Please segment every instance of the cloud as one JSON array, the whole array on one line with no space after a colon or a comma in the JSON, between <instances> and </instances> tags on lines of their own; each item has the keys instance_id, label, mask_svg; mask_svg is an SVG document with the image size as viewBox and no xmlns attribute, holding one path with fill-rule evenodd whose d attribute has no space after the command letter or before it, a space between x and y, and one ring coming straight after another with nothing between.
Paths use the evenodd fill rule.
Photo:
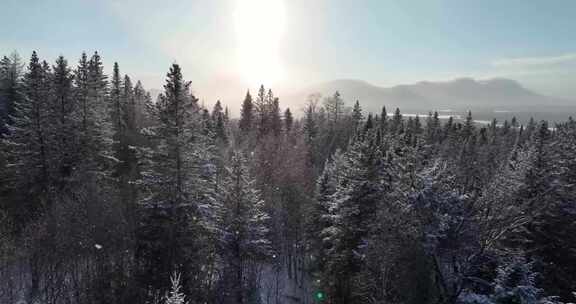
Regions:
<instances>
[{"instance_id":1,"label":"cloud","mask_svg":"<svg viewBox=\"0 0 576 304\"><path fill-rule=\"evenodd\" d=\"M502 68L525 68L544 67L555 66L560 64L572 62L576 62L576 53L561 54L563 55L553 56L531 57L510 58L494 60L491 64L493 67Z\"/></svg>"}]
</instances>

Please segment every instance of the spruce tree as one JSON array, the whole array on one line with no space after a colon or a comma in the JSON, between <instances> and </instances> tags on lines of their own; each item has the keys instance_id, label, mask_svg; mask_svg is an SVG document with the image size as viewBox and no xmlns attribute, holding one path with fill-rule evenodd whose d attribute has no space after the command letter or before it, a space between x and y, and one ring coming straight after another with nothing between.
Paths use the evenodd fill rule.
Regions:
<instances>
[{"instance_id":1,"label":"spruce tree","mask_svg":"<svg viewBox=\"0 0 576 304\"><path fill-rule=\"evenodd\" d=\"M436 143L440 141L441 139L441 124L439 118L438 112L436 111L432 114L430 111L426 124L425 131L425 135L427 143L430 144Z\"/></svg>"},{"instance_id":2,"label":"spruce tree","mask_svg":"<svg viewBox=\"0 0 576 304\"><path fill-rule=\"evenodd\" d=\"M471 111L468 111L461 134L462 137L464 141L474 134L475 130L474 122L473 120Z\"/></svg>"},{"instance_id":3,"label":"spruce tree","mask_svg":"<svg viewBox=\"0 0 576 304\"><path fill-rule=\"evenodd\" d=\"M171 283L171 288L167 295L165 297L165 304L185 304L189 303L185 300L186 297L181 291L182 286L181 281L181 275L178 273L173 273L170 279Z\"/></svg>"},{"instance_id":4,"label":"spruce tree","mask_svg":"<svg viewBox=\"0 0 576 304\"><path fill-rule=\"evenodd\" d=\"M78 104L81 128L84 133L88 129L89 111L88 97L89 93L88 74L89 76L89 65L88 58L85 52L83 52L77 68L74 73L75 75L74 79L75 83L76 90L75 91Z\"/></svg>"},{"instance_id":5,"label":"spruce tree","mask_svg":"<svg viewBox=\"0 0 576 304\"><path fill-rule=\"evenodd\" d=\"M201 267L207 258L207 245L203 213L211 211L206 209L209 192L208 184L213 174L210 163L212 158L201 122L197 100L190 92L190 82L185 82L179 65L173 64L168 72L163 94L161 94L157 106L157 124L147 129L147 133L154 144L154 149L144 149L141 185L143 194L140 203L142 205L140 226L138 230L138 255L146 265L142 283L159 288L164 284L175 269L181 269L184 276L185 288L199 300L204 292L201 288L207 269Z\"/></svg>"},{"instance_id":6,"label":"spruce tree","mask_svg":"<svg viewBox=\"0 0 576 304\"><path fill-rule=\"evenodd\" d=\"M339 181L335 192L332 196L332 225L323 231L328 248L327 254L328 260L324 276L330 278L331 284L329 292L329 296L334 303L355 303L352 285L352 278L357 275L363 264L361 256L367 240L375 226L377 208L380 199L390 186L380 182L381 178L387 174L387 168L383 161L382 155L374 140L373 136L367 136L362 140L356 141L345 156L346 164L343 169L343 179Z\"/></svg>"},{"instance_id":7,"label":"spruce tree","mask_svg":"<svg viewBox=\"0 0 576 304\"><path fill-rule=\"evenodd\" d=\"M269 125L269 113L271 104L269 103L271 102L270 98L274 98L270 89L267 95L266 90L262 84L259 89L258 94L254 103L256 115L256 129L258 132L258 136L261 137L266 134L270 130L267 128Z\"/></svg>"},{"instance_id":8,"label":"spruce tree","mask_svg":"<svg viewBox=\"0 0 576 304\"><path fill-rule=\"evenodd\" d=\"M75 93L77 105L75 111L75 115L79 128L79 134L80 152L84 169L92 171L104 169L109 167L109 159L111 155L110 123L107 113L106 97L107 95L107 77L103 72L103 66L99 54L95 52L90 59L83 53L78 66L75 71Z\"/></svg>"},{"instance_id":9,"label":"spruce tree","mask_svg":"<svg viewBox=\"0 0 576 304\"><path fill-rule=\"evenodd\" d=\"M224 119L226 124L228 124L230 120L230 115L229 111L228 106L226 106L224 112Z\"/></svg>"},{"instance_id":10,"label":"spruce tree","mask_svg":"<svg viewBox=\"0 0 576 304\"><path fill-rule=\"evenodd\" d=\"M131 137L137 132L136 119L136 103L134 95L134 90L131 79L128 75L124 76L121 98L122 113L123 115L122 119L126 129L126 136Z\"/></svg>"},{"instance_id":11,"label":"spruce tree","mask_svg":"<svg viewBox=\"0 0 576 304\"><path fill-rule=\"evenodd\" d=\"M388 125L388 121L389 121L387 112L385 106L383 106L381 111L380 120L380 129L381 129L383 133L387 130Z\"/></svg>"},{"instance_id":12,"label":"spruce tree","mask_svg":"<svg viewBox=\"0 0 576 304\"><path fill-rule=\"evenodd\" d=\"M9 125L13 123L12 118L16 111L16 104L19 103L23 96L21 88L22 82L22 75L23 65L19 56L17 53L13 53L8 57L4 56L0 61L0 135L6 132L6 125Z\"/></svg>"},{"instance_id":13,"label":"spruce tree","mask_svg":"<svg viewBox=\"0 0 576 304\"><path fill-rule=\"evenodd\" d=\"M270 123L270 128L272 132L275 136L279 136L281 134L282 128L282 121L280 113L279 99L278 98L274 98L271 105L270 110L270 119L269 117Z\"/></svg>"},{"instance_id":14,"label":"spruce tree","mask_svg":"<svg viewBox=\"0 0 576 304\"><path fill-rule=\"evenodd\" d=\"M49 109L50 114L51 136L50 140L54 143L52 147L53 152L52 155L55 159L56 169L56 175L61 187L69 179L74 172L74 167L78 160L78 155L76 150L78 146L77 138L75 130L76 124L74 114L77 106L74 97L74 91L73 82L74 76L71 71L66 60L63 56L59 56L56 61L51 79L52 94Z\"/></svg>"},{"instance_id":15,"label":"spruce tree","mask_svg":"<svg viewBox=\"0 0 576 304\"><path fill-rule=\"evenodd\" d=\"M114 140L116 141L116 145L118 145L124 133L124 128L125 130L123 119L124 115L123 110L124 108L122 104L122 82L119 69L119 65L115 61L114 65L110 91L110 113L114 135Z\"/></svg>"},{"instance_id":16,"label":"spruce tree","mask_svg":"<svg viewBox=\"0 0 576 304\"><path fill-rule=\"evenodd\" d=\"M391 134L397 134L402 132L403 128L403 118L399 108L396 108L394 114L390 123L390 130Z\"/></svg>"},{"instance_id":17,"label":"spruce tree","mask_svg":"<svg viewBox=\"0 0 576 304\"><path fill-rule=\"evenodd\" d=\"M227 129L225 117L220 101L218 100L215 105L212 112L211 118L214 131L214 135L217 140L226 145L228 138L227 133Z\"/></svg>"},{"instance_id":18,"label":"spruce tree","mask_svg":"<svg viewBox=\"0 0 576 304\"><path fill-rule=\"evenodd\" d=\"M361 107L358 100L357 100L354 105L352 113L352 118L355 130L356 129L357 129L360 124L363 120L363 116Z\"/></svg>"},{"instance_id":19,"label":"spruce tree","mask_svg":"<svg viewBox=\"0 0 576 304\"><path fill-rule=\"evenodd\" d=\"M49 137L50 123L49 111L50 85L50 71L48 66L40 62L35 50L31 57L26 72L23 77L22 87L23 97L19 99L15 105L15 112L13 116L13 124L9 126L9 131L5 139L1 142L0 147L5 153L5 158L8 163L7 170L2 174L3 184L17 191L27 190L30 195L24 200L28 201L25 207L33 219L37 217L39 212L46 207L48 194L51 184L51 172L52 168L51 147L53 139ZM23 223L29 220L21 218Z\"/></svg>"},{"instance_id":20,"label":"spruce tree","mask_svg":"<svg viewBox=\"0 0 576 304\"><path fill-rule=\"evenodd\" d=\"M337 214L338 209L333 198L339 184L344 178L346 162L345 155L338 150L325 165L323 171L316 182L315 197L309 210L306 223L306 233L311 260L311 272L314 279L315 286L319 289L325 291L329 290L334 279L327 267L334 247L333 238L336 234Z\"/></svg>"},{"instance_id":21,"label":"spruce tree","mask_svg":"<svg viewBox=\"0 0 576 304\"><path fill-rule=\"evenodd\" d=\"M248 91L242 104L241 113L239 123L239 128L246 137L253 129L255 121L254 120L254 107L253 103L252 98L249 91Z\"/></svg>"},{"instance_id":22,"label":"spruce tree","mask_svg":"<svg viewBox=\"0 0 576 304\"><path fill-rule=\"evenodd\" d=\"M286 133L290 133L292 131L293 123L293 117L291 112L289 108L287 108L284 113L284 131L285 129Z\"/></svg>"},{"instance_id":23,"label":"spruce tree","mask_svg":"<svg viewBox=\"0 0 576 304\"><path fill-rule=\"evenodd\" d=\"M217 100L214 106L212 111L211 116L214 121L216 120L218 116L223 115L223 109L220 100Z\"/></svg>"},{"instance_id":24,"label":"spruce tree","mask_svg":"<svg viewBox=\"0 0 576 304\"><path fill-rule=\"evenodd\" d=\"M140 81L138 81L134 87L134 97L135 111L134 124L137 130L140 130L145 124L145 117L147 97L147 93Z\"/></svg>"},{"instance_id":25,"label":"spruce tree","mask_svg":"<svg viewBox=\"0 0 576 304\"><path fill-rule=\"evenodd\" d=\"M269 217L264 208L264 204L259 192L255 187L255 181L250 177L246 161L240 152L234 152L223 189L223 201L220 219L220 252L227 264L225 277L227 293L231 293L235 299L234 303L246 303L247 288L254 285L248 281L250 277L247 271L252 271L249 267L257 267L253 263L262 262L272 255L268 224Z\"/></svg>"},{"instance_id":26,"label":"spruce tree","mask_svg":"<svg viewBox=\"0 0 576 304\"><path fill-rule=\"evenodd\" d=\"M329 98L324 98L324 108L328 116L328 119L331 123L333 127L341 120L343 115L344 109L344 101L343 101L340 93L337 91Z\"/></svg>"}]
</instances>

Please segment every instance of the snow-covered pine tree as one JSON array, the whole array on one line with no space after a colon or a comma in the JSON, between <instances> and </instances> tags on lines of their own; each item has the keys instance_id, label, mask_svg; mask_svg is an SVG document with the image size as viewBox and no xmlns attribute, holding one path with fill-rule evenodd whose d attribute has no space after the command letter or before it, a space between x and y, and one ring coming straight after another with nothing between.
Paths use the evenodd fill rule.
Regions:
<instances>
[{"instance_id":1,"label":"snow-covered pine tree","mask_svg":"<svg viewBox=\"0 0 576 304\"><path fill-rule=\"evenodd\" d=\"M4 56L0 61L0 134L6 133L6 125L12 124L12 116L14 115L16 110L15 106L22 99L22 90L21 92L23 65L19 55L15 52L8 57Z\"/></svg>"},{"instance_id":2,"label":"snow-covered pine tree","mask_svg":"<svg viewBox=\"0 0 576 304\"><path fill-rule=\"evenodd\" d=\"M222 145L226 145L228 138L227 132L228 133L225 117L222 106L219 99L214 106L211 116L215 139Z\"/></svg>"},{"instance_id":3,"label":"snow-covered pine tree","mask_svg":"<svg viewBox=\"0 0 576 304\"><path fill-rule=\"evenodd\" d=\"M396 109L392 118L389 125L390 127L390 133L393 134L401 133L404 127L403 124L403 118L399 108L396 108Z\"/></svg>"},{"instance_id":4,"label":"snow-covered pine tree","mask_svg":"<svg viewBox=\"0 0 576 304\"><path fill-rule=\"evenodd\" d=\"M117 62L114 63L112 78L110 85L109 96L109 103L110 114L112 125L113 135L115 142L119 141L124 131L123 115L122 96L122 82L119 69L119 66Z\"/></svg>"},{"instance_id":5,"label":"snow-covered pine tree","mask_svg":"<svg viewBox=\"0 0 576 304\"><path fill-rule=\"evenodd\" d=\"M306 223L307 248L310 255L310 266L309 270L312 274L315 286L321 290L328 290L331 279L326 269L329 251L333 245L331 237L336 234L336 218L337 206L334 205L333 196L336 191L338 183L343 179L344 167L346 164L344 154L338 150L325 165L322 173L318 178L316 185L315 198L307 212Z\"/></svg>"},{"instance_id":6,"label":"snow-covered pine tree","mask_svg":"<svg viewBox=\"0 0 576 304\"><path fill-rule=\"evenodd\" d=\"M271 256L272 252L271 243L269 239L269 217L264 208L264 203L255 187L255 181L250 177L244 156L239 152L234 152L231 159L227 177L222 190L223 191L219 229L220 233L220 253L226 262L224 284L227 294L233 294L233 303L246 303L246 288L255 283L247 281L252 277L248 274L254 271L259 264Z\"/></svg>"},{"instance_id":7,"label":"snow-covered pine tree","mask_svg":"<svg viewBox=\"0 0 576 304\"><path fill-rule=\"evenodd\" d=\"M108 109L106 102L107 94L107 77L103 72L103 65L100 57L96 51L88 61L85 54L82 54L79 64L75 72L75 91L77 106L75 110L75 118L79 127L79 134L80 152L82 161L83 171L106 173L111 166L110 161L112 154L111 126L107 111Z\"/></svg>"},{"instance_id":8,"label":"snow-covered pine tree","mask_svg":"<svg viewBox=\"0 0 576 304\"><path fill-rule=\"evenodd\" d=\"M360 270L363 264L364 252L368 240L375 226L375 218L380 200L390 185L383 182L387 173L384 159L376 142L374 134L369 135L360 140L356 140L345 154L345 165L342 169L343 178L338 182L335 192L332 196L332 225L322 232L329 248L326 253L327 261L325 277L329 278L328 282L329 286L328 296L336 303L354 303L354 288L351 280Z\"/></svg>"},{"instance_id":9,"label":"snow-covered pine tree","mask_svg":"<svg viewBox=\"0 0 576 304\"><path fill-rule=\"evenodd\" d=\"M78 104L79 119L82 132L86 132L89 118L88 119L89 114L88 113L89 109L88 100L89 90L88 85L89 65L88 58L85 52L83 52L80 59L77 67L74 73L75 95L76 100ZM81 144L85 144L84 143L85 138L81 138Z\"/></svg>"},{"instance_id":10,"label":"snow-covered pine tree","mask_svg":"<svg viewBox=\"0 0 576 304\"><path fill-rule=\"evenodd\" d=\"M344 102L340 94L337 90L332 96L324 99L323 106L326 112L328 120L333 125L337 124L343 117L344 109Z\"/></svg>"},{"instance_id":11,"label":"snow-covered pine tree","mask_svg":"<svg viewBox=\"0 0 576 304\"><path fill-rule=\"evenodd\" d=\"M215 120L219 115L223 115L223 108L221 103L218 99L214 105L211 115L212 119Z\"/></svg>"},{"instance_id":12,"label":"snow-covered pine tree","mask_svg":"<svg viewBox=\"0 0 576 304\"><path fill-rule=\"evenodd\" d=\"M164 304L186 304L189 303L185 300L186 296L182 293L181 288L182 288L181 279L181 274L176 272L171 275L170 279L171 283L171 287L170 291L166 294Z\"/></svg>"},{"instance_id":13,"label":"snow-covered pine tree","mask_svg":"<svg viewBox=\"0 0 576 304\"><path fill-rule=\"evenodd\" d=\"M51 94L49 103L50 127L51 154L56 167L55 174L57 181L60 186L64 186L74 172L76 166L78 161L78 138L76 130L77 125L75 115L77 105L75 101L73 82L74 76L69 68L67 60L62 56L58 56L55 64L52 69L53 71L51 79Z\"/></svg>"},{"instance_id":14,"label":"snow-covered pine tree","mask_svg":"<svg viewBox=\"0 0 576 304\"><path fill-rule=\"evenodd\" d=\"M254 120L254 106L253 102L252 97L249 91L247 91L246 95L242 104L239 123L239 128L242 132L244 137L250 134L253 129L255 121Z\"/></svg>"},{"instance_id":15,"label":"snow-covered pine tree","mask_svg":"<svg viewBox=\"0 0 576 304\"><path fill-rule=\"evenodd\" d=\"M471 111L468 111L463 127L461 131L462 140L464 141L474 134L475 132L474 120L473 120Z\"/></svg>"},{"instance_id":16,"label":"snow-covered pine tree","mask_svg":"<svg viewBox=\"0 0 576 304\"><path fill-rule=\"evenodd\" d=\"M352 112L352 119L354 127L354 129L358 129L358 128L363 120L363 118L362 109L358 100L357 100L354 105Z\"/></svg>"},{"instance_id":17,"label":"snow-covered pine tree","mask_svg":"<svg viewBox=\"0 0 576 304\"><path fill-rule=\"evenodd\" d=\"M15 105L15 112L12 117L13 125L9 126L9 132L0 145L1 149L8 164L7 169L2 175L3 179L2 184L18 191L26 188L30 196L24 200L30 203L25 206L33 219L40 214L36 214L46 205L47 194L51 184L51 169L50 146L52 142L48 132L50 130L48 109L49 105L50 71L48 65L41 63L36 53L33 52L26 72L23 78L22 88L23 98L18 99Z\"/></svg>"},{"instance_id":18,"label":"snow-covered pine tree","mask_svg":"<svg viewBox=\"0 0 576 304\"><path fill-rule=\"evenodd\" d=\"M144 129L151 127L158 124L157 120L159 116L157 113L158 111L156 104L152 98L150 92L144 90L142 104L142 112L141 110L142 120L140 125L139 123L139 129L142 134Z\"/></svg>"},{"instance_id":19,"label":"snow-covered pine tree","mask_svg":"<svg viewBox=\"0 0 576 304\"><path fill-rule=\"evenodd\" d=\"M386 133L388 126L389 119L388 118L388 114L385 106L382 106L381 115L380 113L379 127L382 135L384 135Z\"/></svg>"},{"instance_id":20,"label":"snow-covered pine tree","mask_svg":"<svg viewBox=\"0 0 576 304\"><path fill-rule=\"evenodd\" d=\"M129 138L133 138L137 131L136 118L136 102L134 94L134 90L131 78L127 75L125 75L124 78L121 96L122 101L123 113L123 120L125 124L127 134L125 135Z\"/></svg>"},{"instance_id":21,"label":"snow-covered pine tree","mask_svg":"<svg viewBox=\"0 0 576 304\"><path fill-rule=\"evenodd\" d=\"M145 119L145 105L146 101L147 93L142 84L141 81L137 81L134 87L134 102L135 112L134 123L137 130L139 130L144 127Z\"/></svg>"},{"instance_id":22,"label":"snow-covered pine tree","mask_svg":"<svg viewBox=\"0 0 576 304\"><path fill-rule=\"evenodd\" d=\"M224 113L224 118L226 123L228 124L230 121L230 112L228 106L225 106Z\"/></svg>"},{"instance_id":23,"label":"snow-covered pine tree","mask_svg":"<svg viewBox=\"0 0 576 304\"><path fill-rule=\"evenodd\" d=\"M311 149L310 154L311 156L315 155L315 151L312 148L318 134L318 128L316 120L316 104L310 100L304 111L305 113L304 121L303 125L303 129L306 143Z\"/></svg>"},{"instance_id":24,"label":"snow-covered pine tree","mask_svg":"<svg viewBox=\"0 0 576 304\"><path fill-rule=\"evenodd\" d=\"M481 169L478 164L478 150L477 137L475 133L471 133L471 135L464 137L458 159L458 169L457 175L463 192L468 193L473 193L479 190L479 187L481 175ZM467 131L462 131L466 134L467 134Z\"/></svg>"},{"instance_id":25,"label":"snow-covered pine tree","mask_svg":"<svg viewBox=\"0 0 576 304\"><path fill-rule=\"evenodd\" d=\"M561 296L564 301L574 301L574 296L570 291L575 290L575 261L571 252L575 249L576 215L576 191L575 187L576 179L574 171L576 167L576 123L571 118L568 122L557 125L555 134L551 133L547 124L542 122L534 134L535 156L526 176L524 187L519 193L519 202L526 208L525 212L530 215L530 220L526 222L517 240L522 243L522 247L530 256L536 260L535 268L542 276L542 285L550 295Z\"/></svg>"},{"instance_id":26,"label":"snow-covered pine tree","mask_svg":"<svg viewBox=\"0 0 576 304\"><path fill-rule=\"evenodd\" d=\"M258 93L254 101L254 109L256 117L255 118L255 129L257 130L259 138L268 132L267 127L269 123L269 115L270 105L268 101L268 95L273 96L270 89L267 95L265 87L261 85L258 91Z\"/></svg>"},{"instance_id":27,"label":"snow-covered pine tree","mask_svg":"<svg viewBox=\"0 0 576 304\"><path fill-rule=\"evenodd\" d=\"M154 144L153 148L143 149L141 188L141 219L137 234L138 242L138 255L144 264L143 284L161 288L175 269L181 270L184 277L184 288L200 300L207 291L202 288L208 270L204 267L209 247L204 225L204 213L212 211L206 209L206 195L212 188L207 186L207 180L215 173L210 161L209 142L204 138L197 100L190 92L190 82L184 81L180 66L174 63L168 72L164 91L156 105L156 125L144 130Z\"/></svg>"},{"instance_id":28,"label":"snow-covered pine tree","mask_svg":"<svg viewBox=\"0 0 576 304\"><path fill-rule=\"evenodd\" d=\"M530 262L522 256L513 256L503 260L501 264L496 270L496 277L492 285L493 289L491 293L487 294L478 294L465 289L458 298L458 303L465 304L505 304L509 303L530 304L561 304L556 297L544 295L544 290L537 286L537 277L538 273L533 270L534 266L534 262Z\"/></svg>"},{"instance_id":29,"label":"snow-covered pine tree","mask_svg":"<svg viewBox=\"0 0 576 304\"><path fill-rule=\"evenodd\" d=\"M294 122L293 116L291 112L290 108L286 108L286 109L284 112L284 131L288 134L290 134L291 133Z\"/></svg>"},{"instance_id":30,"label":"snow-covered pine tree","mask_svg":"<svg viewBox=\"0 0 576 304\"><path fill-rule=\"evenodd\" d=\"M280 109L279 100L277 97L274 97L271 104L270 109L270 116L269 120L271 132L276 136L280 136L282 129L282 121L280 113Z\"/></svg>"}]
</instances>

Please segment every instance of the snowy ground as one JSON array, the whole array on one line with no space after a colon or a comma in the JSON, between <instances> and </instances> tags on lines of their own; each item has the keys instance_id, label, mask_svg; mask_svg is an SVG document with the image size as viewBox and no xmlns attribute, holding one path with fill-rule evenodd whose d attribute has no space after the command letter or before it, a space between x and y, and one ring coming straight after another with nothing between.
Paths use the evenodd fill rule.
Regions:
<instances>
[{"instance_id":1,"label":"snowy ground","mask_svg":"<svg viewBox=\"0 0 576 304\"><path fill-rule=\"evenodd\" d=\"M306 304L313 303L313 295L314 291L310 283L310 278L302 270L300 266L294 266L295 270L291 271L291 276L288 270L287 264L283 262L282 267L274 267L274 265L268 265L264 266L260 279L261 293L261 299L263 304L288 304L299 303Z\"/></svg>"}]
</instances>

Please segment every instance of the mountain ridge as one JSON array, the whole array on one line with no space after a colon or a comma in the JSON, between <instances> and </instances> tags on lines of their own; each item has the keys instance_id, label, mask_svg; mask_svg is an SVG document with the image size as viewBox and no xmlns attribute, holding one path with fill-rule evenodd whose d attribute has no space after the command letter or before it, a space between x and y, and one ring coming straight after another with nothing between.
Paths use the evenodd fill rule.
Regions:
<instances>
[{"instance_id":1,"label":"mountain ridge","mask_svg":"<svg viewBox=\"0 0 576 304\"><path fill-rule=\"evenodd\" d=\"M411 84L404 84L387 87L375 85L363 80L355 79L337 79L313 85L301 90L295 94L282 98L290 103L298 101L304 102L308 95L314 93L319 93L323 96L330 96L338 91L347 104L351 104L358 99L362 105L367 111L376 112L383 106L392 107L397 107L408 110L438 110L448 108L464 109L491 108L510 108L556 106L576 106L576 101L543 95L526 88L516 81L508 78L475 79L467 77L463 77L447 81L422 81Z\"/></svg>"}]
</instances>

